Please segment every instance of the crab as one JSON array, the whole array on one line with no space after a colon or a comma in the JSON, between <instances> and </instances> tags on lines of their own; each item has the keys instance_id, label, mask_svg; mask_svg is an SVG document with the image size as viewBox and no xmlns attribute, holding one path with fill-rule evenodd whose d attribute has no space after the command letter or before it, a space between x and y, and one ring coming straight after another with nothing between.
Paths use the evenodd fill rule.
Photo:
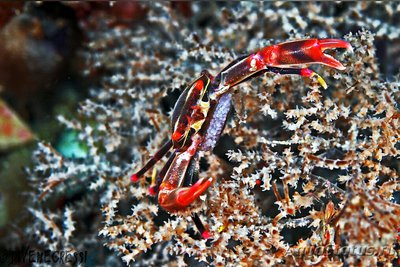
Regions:
<instances>
[{"instance_id":1,"label":"crab","mask_svg":"<svg viewBox=\"0 0 400 267\"><path fill-rule=\"evenodd\" d=\"M212 76L207 70L203 70L200 76L196 79L182 92L173 109L171 120L171 137L149 160L142 168L131 176L131 181L136 182L162 158L171 150L173 151L152 184L149 190L151 195L158 195L159 205L168 212L175 213L184 210L202 195L213 182L213 178L199 178L199 151L211 151L215 146L223 131L231 105L231 98L230 89L243 82L268 72L286 75L292 74L310 78L315 77L322 87L327 88L327 84L322 77L307 66L313 64L322 64L340 70L346 69L339 61L323 52L328 49L344 48L352 51L352 46L348 42L338 39L307 39L287 42L265 47L255 53L237 58L223 69L216 76ZM196 213L192 217L203 238L209 236Z\"/></svg>"}]
</instances>

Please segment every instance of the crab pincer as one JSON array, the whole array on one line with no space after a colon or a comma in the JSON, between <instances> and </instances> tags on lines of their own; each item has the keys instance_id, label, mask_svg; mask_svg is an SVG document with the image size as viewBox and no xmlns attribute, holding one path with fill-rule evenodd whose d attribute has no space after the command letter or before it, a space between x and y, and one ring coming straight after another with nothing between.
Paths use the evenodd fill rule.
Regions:
<instances>
[{"instance_id":1,"label":"crab pincer","mask_svg":"<svg viewBox=\"0 0 400 267\"><path fill-rule=\"evenodd\" d=\"M212 178L204 179L206 178L201 178L194 184L188 187L184 187L178 188L171 187L163 183L161 184L159 194L159 198L158 198L160 206L169 211L173 211L180 210L188 206L192 203L201 195L206 191L211 184L213 180Z\"/></svg>"},{"instance_id":2,"label":"crab pincer","mask_svg":"<svg viewBox=\"0 0 400 267\"><path fill-rule=\"evenodd\" d=\"M300 40L287 42L265 47L257 52L249 55L221 73L222 80L219 91L225 93L229 88L246 80L261 75L266 72L272 72L282 74L293 74L305 77L317 77L319 83L325 88L327 88L326 83L322 77L306 66L316 64L320 64L335 68L339 70L344 70L345 68L340 62L328 54L323 51L330 49L343 48L352 51L352 47L348 42L337 39L307 39L305 40Z\"/></svg>"},{"instance_id":3,"label":"crab pincer","mask_svg":"<svg viewBox=\"0 0 400 267\"><path fill-rule=\"evenodd\" d=\"M349 43L342 40L334 39L308 39L297 41L287 42L267 47L256 53L262 56L268 66L280 67L284 68L285 67L306 65L315 64L323 64L343 71L345 68L340 62L328 54L324 53L324 51L329 49L344 48L349 50L353 50Z\"/></svg>"}]
</instances>

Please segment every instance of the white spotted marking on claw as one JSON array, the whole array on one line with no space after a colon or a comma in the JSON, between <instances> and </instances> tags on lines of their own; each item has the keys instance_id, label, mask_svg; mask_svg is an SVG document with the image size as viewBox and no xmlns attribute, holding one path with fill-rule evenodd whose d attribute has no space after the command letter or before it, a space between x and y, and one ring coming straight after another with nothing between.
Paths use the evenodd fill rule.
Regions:
<instances>
[{"instance_id":1,"label":"white spotted marking on claw","mask_svg":"<svg viewBox=\"0 0 400 267\"><path fill-rule=\"evenodd\" d=\"M250 63L250 71L252 72L257 70L256 65L256 59L254 58L253 57Z\"/></svg>"}]
</instances>

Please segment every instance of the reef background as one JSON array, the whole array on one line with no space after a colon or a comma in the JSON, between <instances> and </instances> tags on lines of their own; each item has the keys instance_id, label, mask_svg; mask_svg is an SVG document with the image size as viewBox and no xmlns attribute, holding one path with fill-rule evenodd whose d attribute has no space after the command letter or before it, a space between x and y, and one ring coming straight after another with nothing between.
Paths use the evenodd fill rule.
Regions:
<instances>
[{"instance_id":1,"label":"reef background","mask_svg":"<svg viewBox=\"0 0 400 267\"><path fill-rule=\"evenodd\" d=\"M88 251L89 258L86 265L147 265L174 264L235 266L240 265L355 265L368 266L398 264L398 253L375 256L295 255L298 248L359 245L399 249L400 206L399 181L400 118L399 103L400 32L398 3L345 2L341 3L265 2L164 2L154 3L132 2L111 4L93 3L58 3L61 13L54 13L51 4L12 7L17 11L2 20L2 35L7 34L18 16L25 16L17 28L18 36L29 36L17 42L33 48L29 41L38 39L54 48L48 63L41 57L18 62L32 67L11 79L0 77L5 97L40 141L34 144L33 163L21 173L13 163L20 153L28 154L27 145L4 152L2 156L9 163L2 171L2 207L1 243L3 248L12 249L25 244L37 249ZM344 72L320 66L314 68L329 84L328 90L323 90L316 81L297 77L268 74L239 86L233 91L234 107L223 136L213 153L206 153L201 163L201 177L214 177L215 183L191 211L198 211L214 237L213 241L201 240L188 214L169 215L158 207L156 199L148 195L150 177L134 185L128 179L169 136L169 114L180 92L205 68L214 74L236 58L270 44L291 40L313 38L341 38L351 42L354 53L338 51L331 53L347 66ZM2 59L2 71L14 73L21 70ZM60 21L61 17L67 27L55 29L46 26L49 20ZM28 76L39 77L35 71L48 67L39 84L30 81ZM60 45L58 31L66 36ZM10 181L20 181L21 185L11 186ZM159 171L165 160L155 166ZM62 16L67 8L70 15ZM57 117L58 123L50 122Z\"/></svg>"}]
</instances>

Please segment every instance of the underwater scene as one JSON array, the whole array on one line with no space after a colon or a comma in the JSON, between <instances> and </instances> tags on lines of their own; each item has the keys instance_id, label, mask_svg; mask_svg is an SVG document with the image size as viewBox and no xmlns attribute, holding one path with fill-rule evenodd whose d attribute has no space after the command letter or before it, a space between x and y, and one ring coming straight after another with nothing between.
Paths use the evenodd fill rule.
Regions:
<instances>
[{"instance_id":1,"label":"underwater scene","mask_svg":"<svg viewBox=\"0 0 400 267\"><path fill-rule=\"evenodd\" d=\"M0 266L400 266L400 2L353 2L227 1L140 1L36 2L0 1Z\"/></svg>"}]
</instances>

